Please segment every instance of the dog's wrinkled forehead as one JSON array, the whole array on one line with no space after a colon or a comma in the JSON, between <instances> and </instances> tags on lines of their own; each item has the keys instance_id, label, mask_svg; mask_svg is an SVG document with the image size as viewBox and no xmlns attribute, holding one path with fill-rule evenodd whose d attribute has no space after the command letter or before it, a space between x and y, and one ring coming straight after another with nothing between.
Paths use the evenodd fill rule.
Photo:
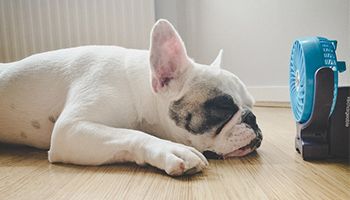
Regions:
<instances>
[{"instance_id":1,"label":"dog's wrinkled forehead","mask_svg":"<svg viewBox=\"0 0 350 200\"><path fill-rule=\"evenodd\" d=\"M223 125L239 110L239 108L234 101L233 97L220 89L220 83L213 81L203 82L205 81L195 82L185 94L179 99L171 102L169 110L169 115L176 125L194 134L200 134L218 132Z\"/></svg>"}]
</instances>

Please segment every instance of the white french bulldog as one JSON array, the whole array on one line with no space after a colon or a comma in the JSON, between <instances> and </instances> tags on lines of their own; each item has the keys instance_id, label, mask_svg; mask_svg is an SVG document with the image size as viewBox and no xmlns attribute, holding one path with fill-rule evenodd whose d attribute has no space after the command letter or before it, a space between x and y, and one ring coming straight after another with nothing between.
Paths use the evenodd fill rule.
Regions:
<instances>
[{"instance_id":1,"label":"white french bulldog","mask_svg":"<svg viewBox=\"0 0 350 200\"><path fill-rule=\"evenodd\" d=\"M53 51L34 55L17 62L0 64L0 142L26 145L42 149L48 149L48 161L55 163L59 162L83 165L99 165L120 162L134 162L142 166L149 164L165 171L171 175L193 174L202 170L209 164L206 158L224 158L246 155L260 146L262 136L251 110L253 101L242 82L233 74L220 68L221 52L211 66L198 64L188 58L185 48L178 34L167 20L160 20L154 25L151 35L150 51L129 49L113 46L87 46Z\"/></svg>"}]
</instances>

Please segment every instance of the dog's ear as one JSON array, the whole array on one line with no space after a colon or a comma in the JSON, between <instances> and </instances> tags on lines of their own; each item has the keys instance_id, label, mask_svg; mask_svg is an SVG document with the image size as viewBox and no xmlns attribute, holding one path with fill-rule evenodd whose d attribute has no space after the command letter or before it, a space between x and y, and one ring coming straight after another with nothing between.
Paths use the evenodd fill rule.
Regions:
<instances>
[{"instance_id":1,"label":"dog's ear","mask_svg":"<svg viewBox=\"0 0 350 200\"><path fill-rule=\"evenodd\" d=\"M221 63L223 50L221 49L218 55L214 61L210 66L218 68L221 68Z\"/></svg>"},{"instance_id":2,"label":"dog's ear","mask_svg":"<svg viewBox=\"0 0 350 200\"><path fill-rule=\"evenodd\" d=\"M164 20L159 20L153 27L151 35L150 56L151 80L152 88L155 93L166 93L169 91L179 91L182 87L185 80L184 74L187 70L192 64L190 59L188 57L183 43L180 37L176 31L173 27L168 21Z\"/></svg>"}]
</instances>

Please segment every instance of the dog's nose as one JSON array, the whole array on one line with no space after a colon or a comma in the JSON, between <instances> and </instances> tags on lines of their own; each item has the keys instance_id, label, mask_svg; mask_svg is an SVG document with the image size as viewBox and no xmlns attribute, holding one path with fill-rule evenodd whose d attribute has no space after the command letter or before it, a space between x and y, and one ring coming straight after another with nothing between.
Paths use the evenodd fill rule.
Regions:
<instances>
[{"instance_id":1,"label":"dog's nose","mask_svg":"<svg viewBox=\"0 0 350 200\"><path fill-rule=\"evenodd\" d=\"M251 147L251 151L253 151L258 148L260 147L262 139L262 137L260 138L256 137L258 138L256 138L252 140L250 145Z\"/></svg>"},{"instance_id":2,"label":"dog's nose","mask_svg":"<svg viewBox=\"0 0 350 200\"><path fill-rule=\"evenodd\" d=\"M246 124L252 129L256 135L256 137L252 142L256 143L255 144L255 149L261 146L261 142L263 138L261 131L256 122L256 116L250 110L246 110L242 116L242 122Z\"/></svg>"}]
</instances>

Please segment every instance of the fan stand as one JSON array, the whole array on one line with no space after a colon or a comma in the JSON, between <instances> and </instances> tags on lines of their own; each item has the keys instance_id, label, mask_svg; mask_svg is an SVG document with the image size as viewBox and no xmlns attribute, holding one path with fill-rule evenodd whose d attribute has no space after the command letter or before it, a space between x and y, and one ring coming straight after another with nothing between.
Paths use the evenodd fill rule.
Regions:
<instances>
[{"instance_id":1,"label":"fan stand","mask_svg":"<svg viewBox=\"0 0 350 200\"><path fill-rule=\"evenodd\" d=\"M328 67L322 67L317 70L315 74L314 101L311 115L308 121L302 123L296 122L297 134L295 141L295 148L302 156L304 160L313 159L324 159L328 157L349 157L349 136L350 132L349 125L350 87L339 87L335 109L330 117L331 108L333 103L334 79L334 72Z\"/></svg>"}]
</instances>

